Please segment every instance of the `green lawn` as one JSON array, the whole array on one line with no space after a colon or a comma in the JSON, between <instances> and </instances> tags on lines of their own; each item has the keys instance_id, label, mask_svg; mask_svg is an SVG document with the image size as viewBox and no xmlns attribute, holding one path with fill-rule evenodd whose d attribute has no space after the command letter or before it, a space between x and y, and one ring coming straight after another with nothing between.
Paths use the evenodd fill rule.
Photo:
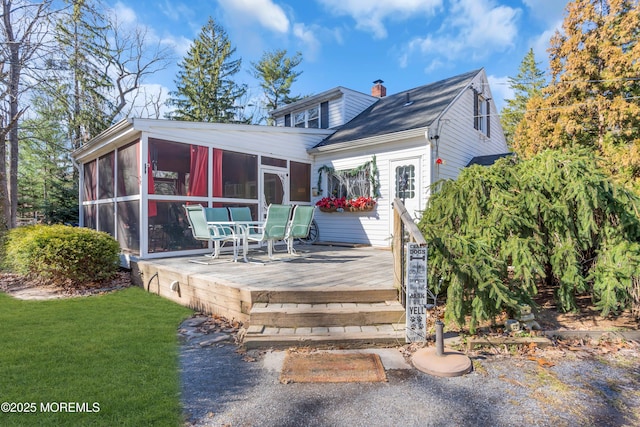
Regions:
<instances>
[{"instance_id":1,"label":"green lawn","mask_svg":"<svg viewBox=\"0 0 640 427\"><path fill-rule=\"evenodd\" d=\"M177 329L180 322L191 314L190 310L138 288L130 288L107 295L48 301L18 301L0 292L0 402L16 402L12 409L35 411L35 413L7 413L5 404L0 413L0 426L61 426L65 425L126 426L177 426L183 424L179 396L178 348Z\"/></svg>"}]
</instances>

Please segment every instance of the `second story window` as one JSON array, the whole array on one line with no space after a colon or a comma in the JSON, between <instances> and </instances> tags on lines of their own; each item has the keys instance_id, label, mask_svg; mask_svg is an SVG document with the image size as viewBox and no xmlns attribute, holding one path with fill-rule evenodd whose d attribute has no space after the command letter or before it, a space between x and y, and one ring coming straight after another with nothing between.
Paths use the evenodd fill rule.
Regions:
<instances>
[{"instance_id":1,"label":"second story window","mask_svg":"<svg viewBox=\"0 0 640 427\"><path fill-rule=\"evenodd\" d=\"M293 126L301 128L320 128L320 119L319 108L320 107L316 106L311 108L304 111L296 112L293 116Z\"/></svg>"},{"instance_id":2,"label":"second story window","mask_svg":"<svg viewBox=\"0 0 640 427\"><path fill-rule=\"evenodd\" d=\"M486 99L483 95L475 91L474 92L474 128L482 133L488 137L490 137L490 101Z\"/></svg>"},{"instance_id":3,"label":"second story window","mask_svg":"<svg viewBox=\"0 0 640 427\"><path fill-rule=\"evenodd\" d=\"M305 112L294 113L294 127L298 127L302 128L306 127L306 117Z\"/></svg>"},{"instance_id":4,"label":"second story window","mask_svg":"<svg viewBox=\"0 0 640 427\"><path fill-rule=\"evenodd\" d=\"M320 122L318 107L314 107L314 108L307 110L307 127L310 128L319 128L319 120Z\"/></svg>"}]
</instances>

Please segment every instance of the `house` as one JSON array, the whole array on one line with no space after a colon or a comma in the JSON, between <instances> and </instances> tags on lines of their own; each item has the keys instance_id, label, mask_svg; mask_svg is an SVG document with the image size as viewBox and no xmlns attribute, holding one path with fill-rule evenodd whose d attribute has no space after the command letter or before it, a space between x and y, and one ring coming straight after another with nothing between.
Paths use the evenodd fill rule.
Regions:
<instances>
[{"instance_id":1,"label":"house","mask_svg":"<svg viewBox=\"0 0 640 427\"><path fill-rule=\"evenodd\" d=\"M431 184L442 178L452 178L475 157L497 155L508 151L484 70L480 69L431 84L388 96L381 80L375 82L370 95L339 87L282 107L272 112L276 126L201 123L146 119L126 119L114 125L71 154L80 172L80 225L108 232L120 242L125 260L196 254L210 249L192 238L182 208L183 204L200 203L206 206L250 206L254 218L263 218L269 203L315 204L320 198L331 195L340 196L373 195L378 202L372 211L317 213L321 240L367 244L384 247L390 247L392 200L398 196L417 217L427 201Z\"/></svg>"},{"instance_id":2,"label":"house","mask_svg":"<svg viewBox=\"0 0 640 427\"><path fill-rule=\"evenodd\" d=\"M484 69L480 69L389 96L381 80L375 81L370 95L376 100L354 117L346 116L343 124L338 118L336 131L309 150L313 165L313 183L319 192L318 196L344 195L345 189L359 187L357 181L363 182L362 174L337 173L337 180L335 171L355 171L363 165L370 164L369 176L374 178L362 191L378 196L376 209L368 212L320 213L316 216L322 240L368 244L388 248L392 231L392 202L396 197L403 200L409 212L418 218L428 199L431 185L441 179L455 179L459 173L472 159L483 156L504 155L508 150ZM292 104L272 112L277 124L287 125L286 114L296 116L311 106L326 101L321 95L304 99L304 105ZM354 101L346 94L340 99L334 99L335 110L349 112ZM348 196L359 195L357 189ZM329 129L334 124L329 120Z\"/></svg>"}]
</instances>

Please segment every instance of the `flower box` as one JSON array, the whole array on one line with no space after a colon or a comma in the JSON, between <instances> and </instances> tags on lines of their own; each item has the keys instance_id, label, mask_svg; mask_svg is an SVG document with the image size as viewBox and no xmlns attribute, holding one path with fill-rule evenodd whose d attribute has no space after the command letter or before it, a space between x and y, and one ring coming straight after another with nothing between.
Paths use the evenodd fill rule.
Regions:
<instances>
[{"instance_id":1,"label":"flower box","mask_svg":"<svg viewBox=\"0 0 640 427\"><path fill-rule=\"evenodd\" d=\"M366 206L355 207L351 206L344 210L348 210L350 212L366 212L371 211L374 209L374 205L364 205Z\"/></svg>"},{"instance_id":2,"label":"flower box","mask_svg":"<svg viewBox=\"0 0 640 427\"><path fill-rule=\"evenodd\" d=\"M347 200L345 197L340 198L332 197L325 197L318 201L316 204L321 212L325 212L329 213L336 212L363 212L372 211L375 207L376 202L372 197L360 197Z\"/></svg>"}]
</instances>

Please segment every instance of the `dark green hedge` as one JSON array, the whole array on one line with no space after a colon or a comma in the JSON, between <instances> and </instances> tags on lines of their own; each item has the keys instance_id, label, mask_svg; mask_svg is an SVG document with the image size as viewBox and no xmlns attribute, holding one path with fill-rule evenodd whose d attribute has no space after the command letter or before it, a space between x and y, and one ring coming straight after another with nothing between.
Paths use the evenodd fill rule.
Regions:
<instances>
[{"instance_id":1,"label":"dark green hedge","mask_svg":"<svg viewBox=\"0 0 640 427\"><path fill-rule=\"evenodd\" d=\"M5 268L16 273L51 280L53 284L60 283L86 284L103 280L111 277L119 270L119 260L120 248L119 243L108 234L89 229L60 225L36 225L16 228L9 231L6 241Z\"/></svg>"},{"instance_id":2,"label":"dark green hedge","mask_svg":"<svg viewBox=\"0 0 640 427\"><path fill-rule=\"evenodd\" d=\"M447 293L446 317L462 326L470 315L470 331L481 321L491 319L505 311L517 312L519 303L532 304L540 285L553 290L559 307L567 312L577 309L577 296L589 295L603 316L619 313L632 305L634 285L640 276L640 199L630 191L611 183L590 152L576 149L564 151L546 151L529 160L504 159L489 167L474 166L463 170L457 180L438 183L419 225L429 245L429 279L436 293Z\"/></svg>"}]
</instances>

